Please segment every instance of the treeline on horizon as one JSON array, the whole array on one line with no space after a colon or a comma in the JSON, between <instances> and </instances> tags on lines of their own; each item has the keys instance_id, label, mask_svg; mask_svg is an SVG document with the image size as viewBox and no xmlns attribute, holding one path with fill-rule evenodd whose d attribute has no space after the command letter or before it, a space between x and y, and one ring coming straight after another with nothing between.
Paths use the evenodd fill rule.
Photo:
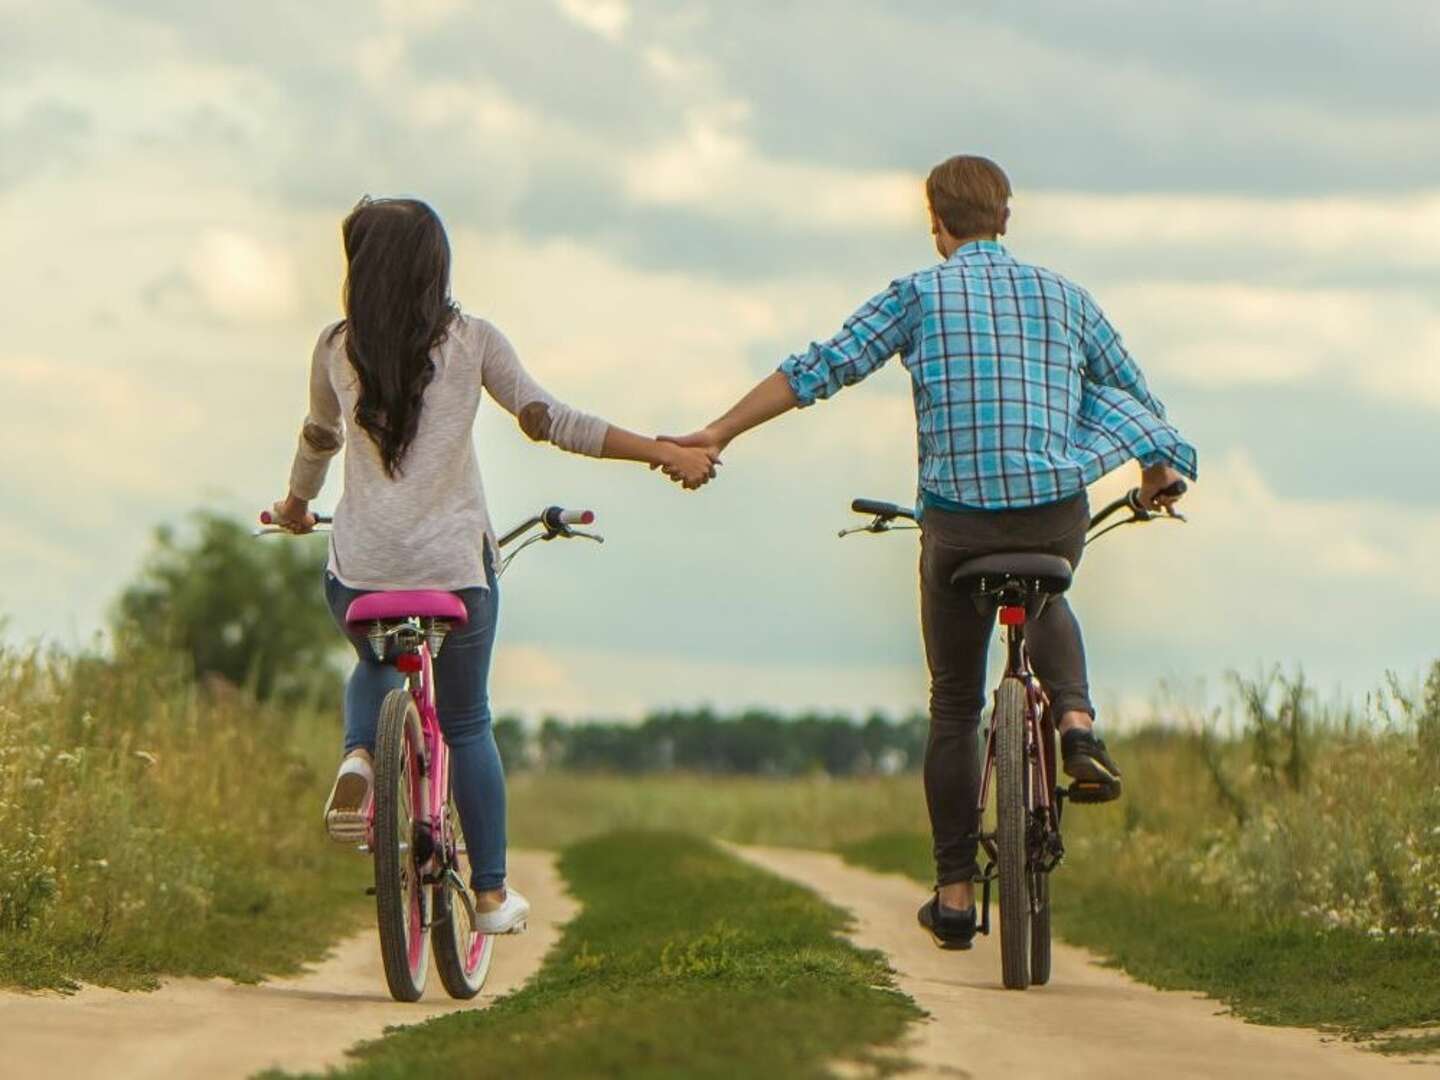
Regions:
<instances>
[{"instance_id":1,"label":"treeline on horizon","mask_svg":"<svg viewBox=\"0 0 1440 1080\"><path fill-rule=\"evenodd\" d=\"M895 719L876 712L860 723L845 715L810 713L787 715L764 709L751 709L729 715L704 708L652 712L638 722L591 721L568 723L549 717L534 729L515 717L499 717L492 726L507 770L544 769L623 773L684 772L724 775L794 776L821 773L834 776L891 775L921 766L928 722L921 714Z\"/></svg>"}]
</instances>

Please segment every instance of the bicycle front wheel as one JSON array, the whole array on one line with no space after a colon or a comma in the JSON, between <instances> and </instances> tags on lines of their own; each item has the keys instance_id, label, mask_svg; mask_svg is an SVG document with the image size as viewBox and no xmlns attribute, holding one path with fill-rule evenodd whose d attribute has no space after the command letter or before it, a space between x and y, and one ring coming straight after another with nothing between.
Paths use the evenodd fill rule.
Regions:
<instances>
[{"instance_id":1,"label":"bicycle front wheel","mask_svg":"<svg viewBox=\"0 0 1440 1080\"><path fill-rule=\"evenodd\" d=\"M383 701L377 732L375 760L375 794L374 859L377 918L383 964L390 992L397 1001L415 1002L422 996L427 978L430 917L430 887L423 882L421 866L431 856L425 779L421 772L422 734L419 713L408 690L391 690Z\"/></svg>"},{"instance_id":2,"label":"bicycle front wheel","mask_svg":"<svg viewBox=\"0 0 1440 1080\"><path fill-rule=\"evenodd\" d=\"M1025 735L1027 698L1025 685L1018 679L1006 678L998 688L992 721L995 762L996 817L996 840L1000 895L1000 928L1003 984L1007 989L1026 989L1029 983L1030 907L1027 851L1026 770Z\"/></svg>"}]
</instances>

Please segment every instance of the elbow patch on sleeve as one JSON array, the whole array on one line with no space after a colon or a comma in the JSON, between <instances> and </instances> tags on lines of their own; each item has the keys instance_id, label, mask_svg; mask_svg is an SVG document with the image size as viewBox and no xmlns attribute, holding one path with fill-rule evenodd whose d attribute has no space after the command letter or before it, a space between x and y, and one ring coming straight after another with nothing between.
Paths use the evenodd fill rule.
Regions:
<instances>
[{"instance_id":1,"label":"elbow patch on sleeve","mask_svg":"<svg viewBox=\"0 0 1440 1080\"><path fill-rule=\"evenodd\" d=\"M517 417L519 425L526 436L536 442L549 441L552 429L552 422L548 405L543 402L533 402L521 409Z\"/></svg>"},{"instance_id":2,"label":"elbow patch on sleeve","mask_svg":"<svg viewBox=\"0 0 1440 1080\"><path fill-rule=\"evenodd\" d=\"M332 453L338 450L342 443L341 435L337 432L312 422L306 422L302 429L302 437L307 446L320 453Z\"/></svg>"}]
</instances>

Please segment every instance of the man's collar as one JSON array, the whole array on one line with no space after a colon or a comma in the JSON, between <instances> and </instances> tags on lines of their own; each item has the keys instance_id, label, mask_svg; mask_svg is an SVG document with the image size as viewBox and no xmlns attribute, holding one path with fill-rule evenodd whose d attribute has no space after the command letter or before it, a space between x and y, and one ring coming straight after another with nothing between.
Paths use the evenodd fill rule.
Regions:
<instances>
[{"instance_id":1,"label":"man's collar","mask_svg":"<svg viewBox=\"0 0 1440 1080\"><path fill-rule=\"evenodd\" d=\"M1006 249L996 240L975 240L963 244L954 251L947 261L957 261L962 260L969 256L979 254L989 254L1008 255Z\"/></svg>"}]
</instances>

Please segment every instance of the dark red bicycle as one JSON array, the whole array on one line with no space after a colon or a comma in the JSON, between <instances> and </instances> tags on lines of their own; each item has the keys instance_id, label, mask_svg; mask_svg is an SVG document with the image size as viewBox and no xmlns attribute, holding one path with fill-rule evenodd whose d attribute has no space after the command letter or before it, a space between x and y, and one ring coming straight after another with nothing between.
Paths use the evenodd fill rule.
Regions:
<instances>
[{"instance_id":1,"label":"dark red bicycle","mask_svg":"<svg viewBox=\"0 0 1440 1080\"><path fill-rule=\"evenodd\" d=\"M951 575L951 585L972 597L980 610L1004 626L1007 652L1005 673L994 695L994 703L985 737L984 766L977 802L983 818L992 783L995 790L995 828L976 837L988 860L976 882L982 886L980 933L989 934L991 885L998 880L1003 983L1007 989L1021 989L1049 982L1051 967L1051 918L1049 876L1064 858L1061 823L1064 801L1097 802L1109 797L1100 784L1076 781L1064 789L1058 784L1056 727L1044 691L1031 669L1025 638L1026 623L1039 616L1049 598L1068 590L1073 576L1070 564L1059 556L1032 552L993 553L964 562ZM1143 506L1136 488L1091 517L1087 545L1119 526L1161 520L1184 522L1184 516L1174 511L1154 512ZM867 525L841 531L840 536L917 528L915 510L867 499L854 500L853 511L873 516ZM1161 494L1179 497L1187 487L1179 480ZM1110 520L1127 509L1130 515L1114 522Z\"/></svg>"}]
</instances>

